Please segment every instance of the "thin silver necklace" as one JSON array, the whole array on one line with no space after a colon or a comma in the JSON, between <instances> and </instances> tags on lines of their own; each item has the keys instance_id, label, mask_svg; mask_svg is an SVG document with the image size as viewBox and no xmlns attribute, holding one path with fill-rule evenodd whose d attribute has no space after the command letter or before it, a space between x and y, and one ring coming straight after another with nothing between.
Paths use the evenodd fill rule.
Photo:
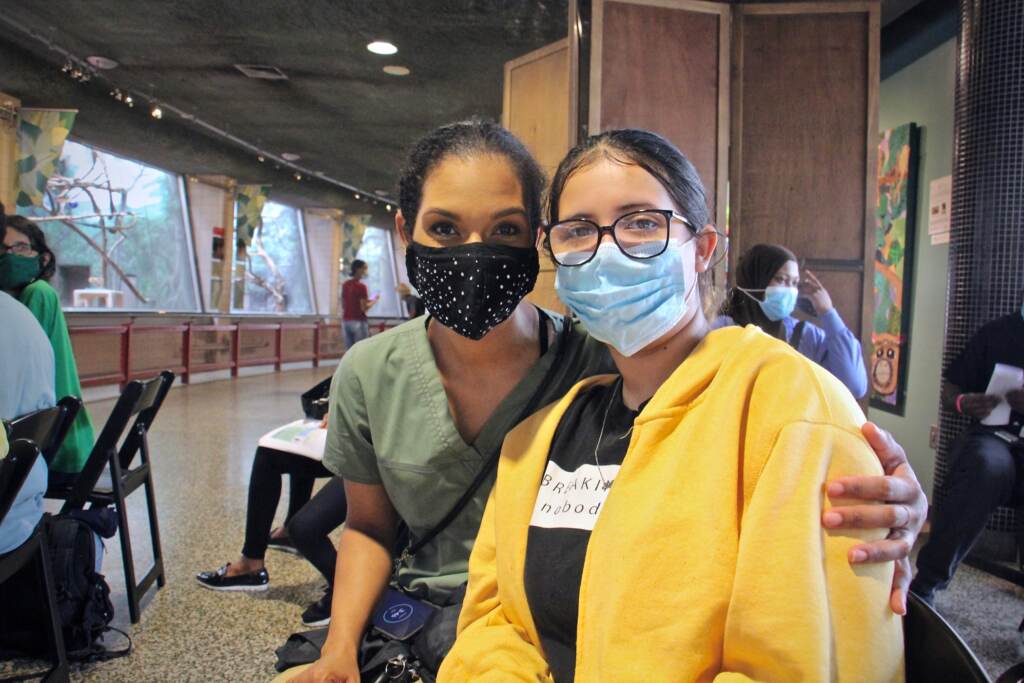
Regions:
<instances>
[{"instance_id":1,"label":"thin silver necklace","mask_svg":"<svg viewBox=\"0 0 1024 683\"><path fill-rule=\"evenodd\" d=\"M610 409L618 394L618 389L622 381L621 375L613 386L610 397L605 409L598 438L593 452L595 464L597 468L600 481L605 485L609 484L603 476L601 463L599 461L598 451L603 439L607 419ZM626 438L630 435L633 429L633 424L624 434L616 438L619 440Z\"/></svg>"}]
</instances>

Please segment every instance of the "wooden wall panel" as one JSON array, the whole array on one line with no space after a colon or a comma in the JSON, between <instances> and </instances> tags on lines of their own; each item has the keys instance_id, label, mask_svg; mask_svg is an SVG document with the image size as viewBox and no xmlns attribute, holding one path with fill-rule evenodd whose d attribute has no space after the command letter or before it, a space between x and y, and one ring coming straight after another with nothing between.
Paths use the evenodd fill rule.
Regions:
<instances>
[{"instance_id":1,"label":"wooden wall panel","mask_svg":"<svg viewBox=\"0 0 1024 683\"><path fill-rule=\"evenodd\" d=\"M130 369L131 374L149 372L156 374L166 369L171 369L178 372L183 365L184 336L185 332L184 326L174 328L155 330L147 330L141 327L135 327L130 338L130 350L131 365Z\"/></svg>"},{"instance_id":2,"label":"wooden wall panel","mask_svg":"<svg viewBox=\"0 0 1024 683\"><path fill-rule=\"evenodd\" d=\"M101 333L94 332L83 334L70 334L74 357L78 368L80 380L85 384L92 380L105 377L115 377L120 375L122 371L122 354L121 339L123 331L119 329Z\"/></svg>"},{"instance_id":3,"label":"wooden wall panel","mask_svg":"<svg viewBox=\"0 0 1024 683\"><path fill-rule=\"evenodd\" d=\"M567 38L506 63L503 111L503 125L519 137L535 157L548 175L552 175L570 146L570 126L569 47Z\"/></svg>"},{"instance_id":4,"label":"wooden wall panel","mask_svg":"<svg viewBox=\"0 0 1024 683\"><path fill-rule=\"evenodd\" d=\"M17 180L16 170L17 148L17 125L18 121L15 115L21 106L21 101L13 96L0 92L0 136L0 203L4 204L8 212L15 213L15 206L16 194L15 187Z\"/></svg>"},{"instance_id":5,"label":"wooden wall panel","mask_svg":"<svg viewBox=\"0 0 1024 683\"><path fill-rule=\"evenodd\" d=\"M282 325L282 331L281 350L282 360L288 361L311 360L315 355L315 325Z\"/></svg>"},{"instance_id":6,"label":"wooden wall panel","mask_svg":"<svg viewBox=\"0 0 1024 683\"><path fill-rule=\"evenodd\" d=\"M706 186L709 207L714 215L718 167L719 51L719 15L715 14L621 2L606 2L603 12L600 90L599 123L592 131L629 127L654 131L674 142L694 164Z\"/></svg>"},{"instance_id":7,"label":"wooden wall panel","mask_svg":"<svg viewBox=\"0 0 1024 683\"><path fill-rule=\"evenodd\" d=\"M570 101L572 95L570 85L569 42L565 39L506 63L504 88L503 125L519 137L538 161L549 177L553 175L559 163L569 149L571 140ZM542 252L541 257L541 271L534 289L526 298L534 304L560 313L565 310L554 290L554 264Z\"/></svg>"},{"instance_id":8,"label":"wooden wall panel","mask_svg":"<svg viewBox=\"0 0 1024 683\"><path fill-rule=\"evenodd\" d=\"M780 243L790 248L823 278L842 317L856 334L865 330L871 279L864 277L872 246L874 199L874 182L867 181L874 172L877 119L878 7L877 2L735 5L733 112L730 205L732 262L756 242Z\"/></svg>"}]
</instances>

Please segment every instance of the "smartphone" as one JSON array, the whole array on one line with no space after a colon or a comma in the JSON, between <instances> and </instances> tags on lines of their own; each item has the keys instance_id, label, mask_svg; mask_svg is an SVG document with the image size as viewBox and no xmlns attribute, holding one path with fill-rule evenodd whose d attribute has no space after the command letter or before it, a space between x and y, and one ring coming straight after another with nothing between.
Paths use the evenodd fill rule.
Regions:
<instances>
[{"instance_id":1,"label":"smartphone","mask_svg":"<svg viewBox=\"0 0 1024 683\"><path fill-rule=\"evenodd\" d=\"M813 317L817 317L816 311L812 303L809 298L802 296L798 297L796 306L798 310L805 314Z\"/></svg>"}]
</instances>

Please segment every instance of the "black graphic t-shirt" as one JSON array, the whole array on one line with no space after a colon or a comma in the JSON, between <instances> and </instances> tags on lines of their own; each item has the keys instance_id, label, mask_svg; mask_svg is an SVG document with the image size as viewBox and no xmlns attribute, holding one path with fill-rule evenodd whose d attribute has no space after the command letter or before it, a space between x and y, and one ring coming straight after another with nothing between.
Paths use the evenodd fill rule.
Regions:
<instances>
[{"instance_id":1,"label":"black graphic t-shirt","mask_svg":"<svg viewBox=\"0 0 1024 683\"><path fill-rule=\"evenodd\" d=\"M610 385L595 386L577 396L562 418L552 440L547 466L537 498L528 536L524 582L529 606L555 683L570 683L574 680L579 592L585 556L591 532L626 454L634 421L639 412L628 409L622 401L621 379Z\"/></svg>"}]
</instances>

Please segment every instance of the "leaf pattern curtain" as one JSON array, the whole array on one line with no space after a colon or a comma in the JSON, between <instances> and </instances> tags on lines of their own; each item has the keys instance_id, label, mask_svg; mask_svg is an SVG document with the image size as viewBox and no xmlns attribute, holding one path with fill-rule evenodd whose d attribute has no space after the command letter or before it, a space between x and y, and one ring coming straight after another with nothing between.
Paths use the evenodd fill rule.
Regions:
<instances>
[{"instance_id":1,"label":"leaf pattern curtain","mask_svg":"<svg viewBox=\"0 0 1024 683\"><path fill-rule=\"evenodd\" d=\"M262 225L262 211L269 195L270 186L264 185L242 185L237 187L236 194L236 238L244 240L247 246L251 245L253 237Z\"/></svg>"},{"instance_id":2,"label":"leaf pattern curtain","mask_svg":"<svg viewBox=\"0 0 1024 683\"><path fill-rule=\"evenodd\" d=\"M16 165L17 183L17 194L16 203L17 207L42 207L47 182L54 172L65 142L74 123L77 110L31 109L22 108L20 112L20 123L17 134L18 146Z\"/></svg>"},{"instance_id":3,"label":"leaf pattern curtain","mask_svg":"<svg viewBox=\"0 0 1024 683\"><path fill-rule=\"evenodd\" d=\"M346 272L355 258L362 243L365 232L371 217L368 213L363 215L346 215L344 219L343 230L343 237L342 256L344 272Z\"/></svg>"}]
</instances>

